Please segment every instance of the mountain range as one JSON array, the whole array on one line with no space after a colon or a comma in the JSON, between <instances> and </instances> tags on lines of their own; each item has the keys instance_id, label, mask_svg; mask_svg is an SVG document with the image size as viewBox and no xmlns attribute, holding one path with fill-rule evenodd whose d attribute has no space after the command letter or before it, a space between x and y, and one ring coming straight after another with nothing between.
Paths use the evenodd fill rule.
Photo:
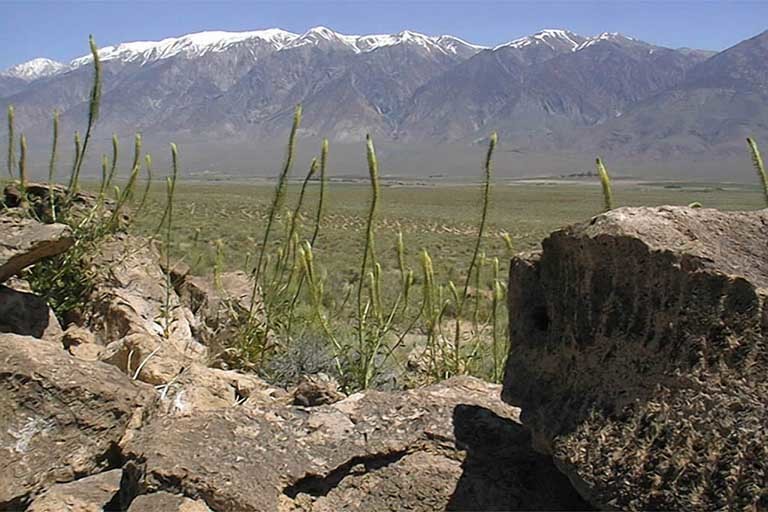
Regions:
<instances>
[{"instance_id":1,"label":"mountain range","mask_svg":"<svg viewBox=\"0 0 768 512\"><path fill-rule=\"evenodd\" d=\"M182 142L190 172L211 169L223 174L273 173L295 105L301 102L305 113L300 133L306 157L317 148L320 137L328 137L337 149L337 164L343 174L363 173L361 143L366 133L373 133L381 148L387 173L401 175L474 174L479 160L478 144L493 130L500 132L500 174L512 176L566 173L589 168L592 156L602 153L619 165L619 173L648 176L676 175L741 177L749 173L744 138L749 135L768 142L768 30L721 52L656 46L615 32L586 37L566 30L549 29L490 48L476 45L450 35L431 36L409 31L388 35L344 35L321 26L300 34L274 29L245 32L204 32L153 42L130 42L99 49L104 73L102 105L96 140L103 146L113 132L125 136L139 130L147 140ZM66 63L40 58L0 71L0 109L13 103L19 128L44 147L53 110L58 110L68 131L84 126L92 71L90 55ZM732 170L746 160L746 170Z\"/></svg>"}]
</instances>

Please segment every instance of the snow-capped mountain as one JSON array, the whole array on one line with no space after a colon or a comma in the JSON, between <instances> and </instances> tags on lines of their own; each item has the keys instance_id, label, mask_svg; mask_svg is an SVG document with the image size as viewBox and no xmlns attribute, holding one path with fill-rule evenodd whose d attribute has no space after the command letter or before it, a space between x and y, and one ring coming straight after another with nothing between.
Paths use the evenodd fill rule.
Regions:
<instances>
[{"instance_id":1,"label":"snow-capped mountain","mask_svg":"<svg viewBox=\"0 0 768 512\"><path fill-rule=\"evenodd\" d=\"M358 120L378 118L375 122L381 130L392 131L406 103L419 86L486 48L449 35L431 36L407 30L394 34L346 35L324 27L314 27L301 34L275 29L240 32L208 31L155 41L128 42L100 48L99 53L105 72L104 101L119 104L113 120L116 129L133 126L194 130L202 118L229 131L231 126L263 124L268 118L280 124L279 113L299 101L318 104L318 112L327 109L322 103L344 94L348 109L360 109L350 116ZM92 55L86 54L60 67L71 72L61 78L61 88L55 91L31 90L26 101L15 100L21 120L25 104L36 105L29 110L37 115L54 108L66 111L75 98L69 91L86 89L91 75ZM346 126L340 132L344 138L351 127L350 119L337 119L338 113L321 121L326 128ZM14 78L12 83L0 83L0 97L19 93L21 84ZM110 122L110 110L104 107L102 123Z\"/></svg>"},{"instance_id":2,"label":"snow-capped mountain","mask_svg":"<svg viewBox=\"0 0 768 512\"><path fill-rule=\"evenodd\" d=\"M275 50L281 49L288 43L297 39L298 35L279 29L268 29L259 31L239 32L211 31L190 34L174 38L167 38L160 41L141 41L124 43L99 49L99 56L102 61L118 60L125 62L144 64L153 61L165 59L180 55L189 58L201 57L209 53L223 52L237 45L252 43L269 45ZM92 56L88 54L73 60L70 64L73 68L88 64L92 61Z\"/></svg>"},{"instance_id":3,"label":"snow-capped mountain","mask_svg":"<svg viewBox=\"0 0 768 512\"><path fill-rule=\"evenodd\" d=\"M428 51L466 55L486 48L469 43L457 37L446 35L434 37L406 30L396 34L354 35L341 34L326 27L318 26L310 29L301 35L276 28L256 31L240 32L208 31L155 41L138 41L100 48L99 54L102 61L118 60L123 62L144 64L180 55L189 58L201 57L209 53L223 52L239 45L268 45L275 51L292 49L304 46L327 46L348 50L355 53L370 52L383 47L399 45L411 45L420 46ZM69 65L74 68L90 63L93 57L89 54L73 60Z\"/></svg>"},{"instance_id":4,"label":"snow-capped mountain","mask_svg":"<svg viewBox=\"0 0 768 512\"><path fill-rule=\"evenodd\" d=\"M69 65L46 58L35 58L35 59L13 66L0 73L0 75L20 79L29 82L39 79L53 76L63 72L69 69Z\"/></svg>"},{"instance_id":5,"label":"snow-capped mountain","mask_svg":"<svg viewBox=\"0 0 768 512\"><path fill-rule=\"evenodd\" d=\"M522 49L530 47L544 46L556 51L567 50L573 52L580 51L602 41L635 41L635 39L621 34L617 32L605 32L595 36L584 36L562 29L545 29L534 34L513 40L509 42L496 46L495 50L506 48Z\"/></svg>"},{"instance_id":6,"label":"snow-capped mountain","mask_svg":"<svg viewBox=\"0 0 768 512\"><path fill-rule=\"evenodd\" d=\"M589 37L561 29L548 29L489 48L449 35L433 36L407 30L394 34L351 35L316 26L300 34L274 28L247 32L203 32L155 41L131 42L100 48L104 79L99 131L125 133L136 130L189 141L275 140L287 131L294 105L302 102L305 114L301 134L305 137L325 136L338 141L360 141L366 132L401 143L472 142L493 129L501 130L502 139L521 151L596 150L603 147L632 148L631 153L660 155L704 151L724 141L728 148L747 133L766 133L761 106L768 95L768 32L716 55L702 50L662 48L612 31ZM47 132L50 111L60 110L63 123L80 124L85 114L92 75L90 54L65 64L41 58L0 72L0 109L14 103L20 129ZM664 137L653 139L654 126L664 126ZM694 124L689 113L701 112ZM665 97L664 108L652 106Z\"/></svg>"},{"instance_id":7,"label":"snow-capped mountain","mask_svg":"<svg viewBox=\"0 0 768 512\"><path fill-rule=\"evenodd\" d=\"M434 37L406 30L396 34L352 35L341 34L325 27L315 27L300 36L296 37L285 45L282 49L296 48L307 45L315 46L325 44L335 44L342 48L348 49L356 53L369 52L385 47L400 45L411 45L420 47L427 51L435 51L448 54L461 54L474 53L486 48L479 45L474 45L454 36L446 35Z\"/></svg>"},{"instance_id":8,"label":"snow-capped mountain","mask_svg":"<svg viewBox=\"0 0 768 512\"><path fill-rule=\"evenodd\" d=\"M531 46L544 45L554 49L568 49L574 52L578 46L584 42L593 38L584 37L569 31L560 29L545 29L534 34L513 40L497 46L493 49L498 49L507 47L518 49L525 48Z\"/></svg>"}]
</instances>

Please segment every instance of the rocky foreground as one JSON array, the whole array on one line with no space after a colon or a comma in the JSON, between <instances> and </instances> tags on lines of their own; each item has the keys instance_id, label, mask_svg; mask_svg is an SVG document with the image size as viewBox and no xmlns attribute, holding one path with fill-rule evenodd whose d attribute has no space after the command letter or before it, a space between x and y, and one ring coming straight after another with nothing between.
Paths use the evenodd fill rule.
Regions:
<instances>
[{"instance_id":1,"label":"rocky foreground","mask_svg":"<svg viewBox=\"0 0 768 512\"><path fill-rule=\"evenodd\" d=\"M84 306L63 320L19 276L25 267L73 247L72 231L65 226L25 220L8 208L0 214L0 441L0 510L258 511L431 510L768 509L768 405L767 354L768 212L724 213L709 209L662 208L619 209L550 235L540 253L518 256L512 263L509 292L511 349L503 388L467 376L404 392L369 391L344 396L327 377L309 376L291 390L272 386L252 374L228 370L219 355L221 337L230 331L227 312L250 309L250 281L244 273L223 274L218 280L191 276L181 266L171 269L174 287L167 296L159 256L149 241L122 234L112 236L92 262L99 270Z\"/></svg>"}]
</instances>

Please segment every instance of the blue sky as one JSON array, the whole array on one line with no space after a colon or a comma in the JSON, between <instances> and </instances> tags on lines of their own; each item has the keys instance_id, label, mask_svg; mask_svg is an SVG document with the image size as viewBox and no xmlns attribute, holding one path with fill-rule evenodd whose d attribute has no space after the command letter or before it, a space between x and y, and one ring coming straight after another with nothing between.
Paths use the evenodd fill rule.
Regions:
<instances>
[{"instance_id":1,"label":"blue sky","mask_svg":"<svg viewBox=\"0 0 768 512\"><path fill-rule=\"evenodd\" d=\"M324 25L344 33L389 33L407 29L434 35L449 33L479 44L494 45L546 28L566 28L585 35L616 31L654 43L674 47L684 46L720 50L768 29L768 0L632 1L628 0L572 1L419 0L403 1L391 0L321 1L286 0L280 1L111 1L88 2L67 0L49 1L18 1L0 0L0 69L39 56L66 61L87 52L87 34L93 33L100 46L135 40L152 40L205 30L248 30L277 27L300 33L313 26Z\"/></svg>"}]
</instances>

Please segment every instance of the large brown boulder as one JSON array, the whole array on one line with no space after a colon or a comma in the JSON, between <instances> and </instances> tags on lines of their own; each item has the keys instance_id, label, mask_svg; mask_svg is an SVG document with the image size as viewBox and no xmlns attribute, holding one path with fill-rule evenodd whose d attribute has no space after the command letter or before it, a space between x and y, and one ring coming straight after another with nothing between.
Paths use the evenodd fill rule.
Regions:
<instances>
[{"instance_id":1,"label":"large brown boulder","mask_svg":"<svg viewBox=\"0 0 768 512\"><path fill-rule=\"evenodd\" d=\"M619 509L708 510L724 508L751 510L768 509L768 354L765 337L768 326L768 211L734 212L672 207L621 208L556 232L544 240L542 253L523 255L512 261L509 288L510 349L504 383L503 400L523 408L522 421L533 430L537 446L554 456L556 462L594 506Z\"/></svg>"},{"instance_id":2,"label":"large brown boulder","mask_svg":"<svg viewBox=\"0 0 768 512\"><path fill-rule=\"evenodd\" d=\"M154 407L156 393L152 387L132 381L115 368L102 363L80 361L66 352L60 344L12 334L0 334L0 476L0 510L23 508L34 497L52 484L72 481L110 468L119 463L118 446L129 428L140 426L147 412Z\"/></svg>"},{"instance_id":3,"label":"large brown boulder","mask_svg":"<svg viewBox=\"0 0 768 512\"><path fill-rule=\"evenodd\" d=\"M456 378L431 387L400 393L368 392L355 394L337 403L310 408L282 406L238 407L197 413L186 417L162 416L137 432L125 446L126 472L138 495L163 491L203 500L213 510L263 511L276 510L443 510L578 509L585 505L548 457L532 452L528 433L516 420L518 410L503 404L497 397L501 388L472 378Z\"/></svg>"},{"instance_id":4,"label":"large brown boulder","mask_svg":"<svg viewBox=\"0 0 768 512\"><path fill-rule=\"evenodd\" d=\"M23 269L45 258L59 254L67 250L74 242L70 228L62 224L43 224L31 219L21 218L14 216L0 214L0 284L18 273Z\"/></svg>"},{"instance_id":5,"label":"large brown boulder","mask_svg":"<svg viewBox=\"0 0 768 512\"><path fill-rule=\"evenodd\" d=\"M160 254L147 239L117 234L100 245L98 254L94 255L92 265L97 270L93 292L89 298L86 322L92 330L108 343L135 334L161 336L180 353L186 357L202 360L207 356L206 347L200 344L193 335L191 330L192 314L189 309L181 305L177 294L172 285L166 286L166 275L160 267Z\"/></svg>"}]
</instances>

